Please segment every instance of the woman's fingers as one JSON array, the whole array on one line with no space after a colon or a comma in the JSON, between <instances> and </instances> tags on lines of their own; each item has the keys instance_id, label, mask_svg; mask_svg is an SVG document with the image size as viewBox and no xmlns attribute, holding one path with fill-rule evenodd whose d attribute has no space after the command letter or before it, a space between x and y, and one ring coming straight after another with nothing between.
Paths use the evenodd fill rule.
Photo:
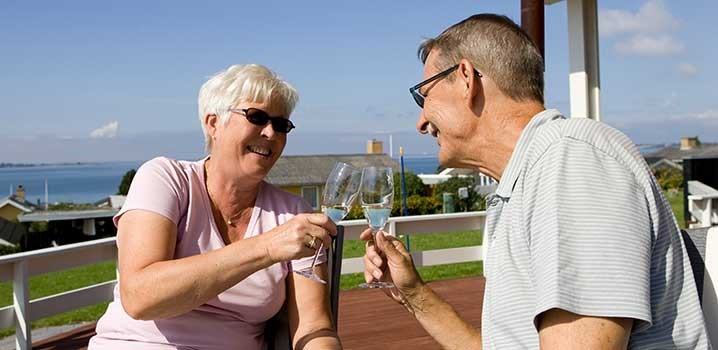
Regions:
<instances>
[{"instance_id":1,"label":"woman's fingers","mask_svg":"<svg viewBox=\"0 0 718 350\"><path fill-rule=\"evenodd\" d=\"M324 229L329 235L336 235L336 225L327 215L318 213L312 214L305 214L302 216L306 221L306 222L312 226Z\"/></svg>"}]
</instances>

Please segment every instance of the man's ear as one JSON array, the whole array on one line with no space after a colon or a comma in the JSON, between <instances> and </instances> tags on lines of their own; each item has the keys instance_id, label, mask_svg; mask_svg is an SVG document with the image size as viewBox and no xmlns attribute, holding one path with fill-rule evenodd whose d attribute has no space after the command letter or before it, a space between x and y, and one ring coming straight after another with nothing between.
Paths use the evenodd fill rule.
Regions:
<instances>
[{"instance_id":1,"label":"man's ear","mask_svg":"<svg viewBox=\"0 0 718 350\"><path fill-rule=\"evenodd\" d=\"M472 63L465 59L460 59L458 70L458 78L460 81L463 92L464 101L466 101L468 107L473 109L476 97L482 93L482 88L481 79L478 74Z\"/></svg>"}]
</instances>

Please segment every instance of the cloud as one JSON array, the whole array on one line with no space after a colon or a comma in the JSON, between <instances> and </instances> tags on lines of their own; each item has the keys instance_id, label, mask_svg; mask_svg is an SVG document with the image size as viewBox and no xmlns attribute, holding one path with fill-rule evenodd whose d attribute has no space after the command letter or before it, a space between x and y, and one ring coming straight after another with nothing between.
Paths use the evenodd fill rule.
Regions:
<instances>
[{"instance_id":1,"label":"cloud","mask_svg":"<svg viewBox=\"0 0 718 350\"><path fill-rule=\"evenodd\" d=\"M680 63L676 65L676 69L681 75L688 76L693 76L697 74L698 73L698 69L695 65L688 63L683 62L685 63Z\"/></svg>"},{"instance_id":2,"label":"cloud","mask_svg":"<svg viewBox=\"0 0 718 350\"><path fill-rule=\"evenodd\" d=\"M683 44L671 36L666 34L654 36L638 34L628 39L619 42L615 45L615 49L620 53L628 55L657 56L667 55L682 52L684 48Z\"/></svg>"},{"instance_id":3,"label":"cloud","mask_svg":"<svg viewBox=\"0 0 718 350\"><path fill-rule=\"evenodd\" d=\"M113 121L101 127L90 132L89 137L94 139L105 138L111 139L116 137L119 125L118 121Z\"/></svg>"},{"instance_id":4,"label":"cloud","mask_svg":"<svg viewBox=\"0 0 718 350\"><path fill-rule=\"evenodd\" d=\"M697 119L703 120L718 121L718 110L712 109L706 111L698 113L697 113L693 116Z\"/></svg>"},{"instance_id":5,"label":"cloud","mask_svg":"<svg viewBox=\"0 0 718 350\"><path fill-rule=\"evenodd\" d=\"M639 10L634 13L629 11L613 9L601 10L599 14L599 29L602 36L609 37L616 36L618 41L614 46L615 51L625 55L654 56L664 56L678 53L684 50L683 43L670 34L679 27L680 23L668 10L661 0L649 0L641 6Z\"/></svg>"},{"instance_id":6,"label":"cloud","mask_svg":"<svg viewBox=\"0 0 718 350\"><path fill-rule=\"evenodd\" d=\"M635 33L649 34L662 33L676 29L679 25L679 21L675 19L665 6L662 1L653 0L649 0L635 13L623 10L610 9L599 11L599 28L601 35L610 36L627 33L628 34L637 34Z\"/></svg>"}]
</instances>

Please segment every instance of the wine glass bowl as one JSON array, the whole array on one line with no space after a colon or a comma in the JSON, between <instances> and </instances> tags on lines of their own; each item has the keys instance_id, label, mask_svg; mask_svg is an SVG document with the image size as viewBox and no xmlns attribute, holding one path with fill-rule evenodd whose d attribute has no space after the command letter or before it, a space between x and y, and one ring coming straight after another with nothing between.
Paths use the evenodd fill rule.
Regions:
<instances>
[{"instance_id":1,"label":"wine glass bowl","mask_svg":"<svg viewBox=\"0 0 718 350\"><path fill-rule=\"evenodd\" d=\"M323 213L329 217L335 224L339 223L349 212L357 195L361 180L361 172L349 164L337 162L334 166L327 179L324 187L321 206ZM326 284L326 282L315 273L314 269L318 256L324 247L322 243L316 251L310 267L305 269L294 271L295 273L320 283Z\"/></svg>"},{"instance_id":2,"label":"wine glass bowl","mask_svg":"<svg viewBox=\"0 0 718 350\"><path fill-rule=\"evenodd\" d=\"M362 169L361 185L359 193L360 201L365 217L371 230L373 236L378 232L383 230L390 216L393 204L394 189L393 182L393 172L391 168L387 167L367 167ZM363 288L391 288L395 286L392 283L375 280L369 283L364 283L359 286Z\"/></svg>"}]
</instances>

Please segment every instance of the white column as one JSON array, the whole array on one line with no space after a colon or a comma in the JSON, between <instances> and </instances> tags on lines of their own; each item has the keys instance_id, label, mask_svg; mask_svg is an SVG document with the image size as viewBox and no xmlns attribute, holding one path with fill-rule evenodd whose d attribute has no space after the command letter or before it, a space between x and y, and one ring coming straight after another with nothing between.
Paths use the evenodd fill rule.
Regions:
<instances>
[{"instance_id":1,"label":"white column","mask_svg":"<svg viewBox=\"0 0 718 350\"><path fill-rule=\"evenodd\" d=\"M96 234L95 223L95 219L93 218L91 219L84 219L83 222L83 234L90 236L95 236Z\"/></svg>"},{"instance_id":2,"label":"white column","mask_svg":"<svg viewBox=\"0 0 718 350\"><path fill-rule=\"evenodd\" d=\"M568 0L567 4L569 39L570 71L569 79L570 89L570 116L574 117L595 119L600 121L600 90L597 7L596 0Z\"/></svg>"}]
</instances>

